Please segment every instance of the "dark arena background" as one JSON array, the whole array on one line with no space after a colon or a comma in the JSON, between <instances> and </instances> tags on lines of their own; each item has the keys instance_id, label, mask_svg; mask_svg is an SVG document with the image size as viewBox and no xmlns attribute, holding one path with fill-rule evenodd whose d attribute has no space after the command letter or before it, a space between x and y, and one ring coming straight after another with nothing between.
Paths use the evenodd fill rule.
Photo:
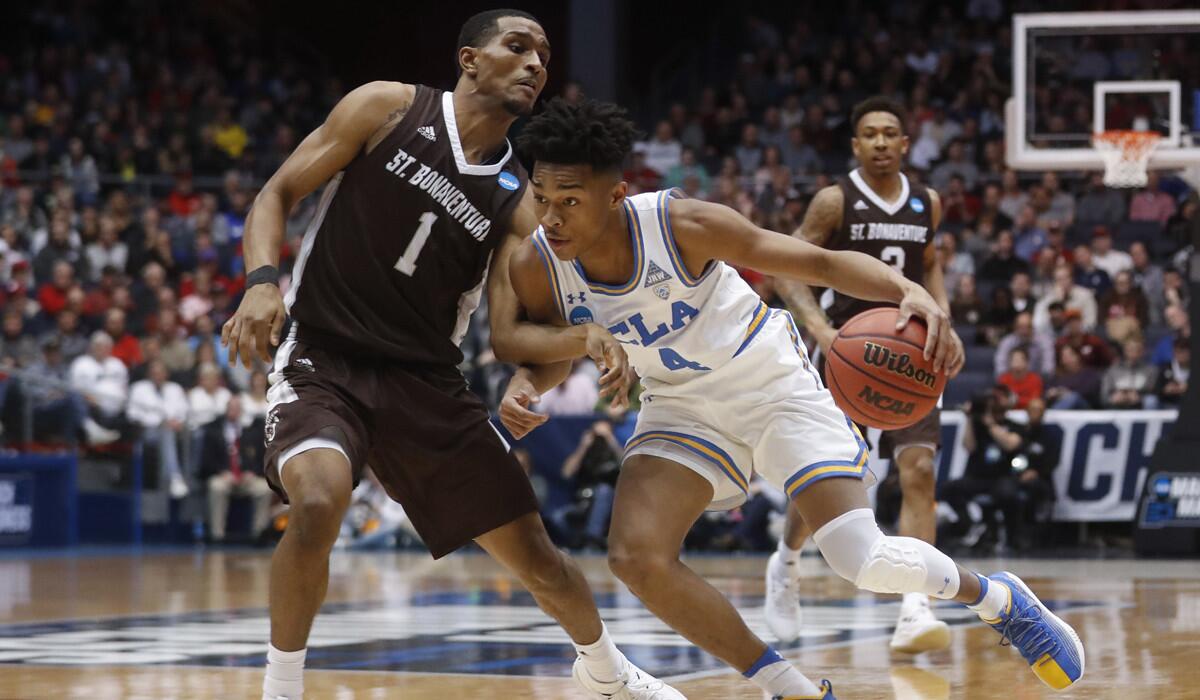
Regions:
<instances>
[{"instance_id":1,"label":"dark arena background","mask_svg":"<svg viewBox=\"0 0 1200 700\"><path fill-rule=\"evenodd\" d=\"M798 232L816 193L854 171L852 108L873 94L894 98L905 110L904 181L938 191L942 219L928 234L928 264L940 269L953 326L964 345L965 365L942 395L939 444L931 466L938 547L972 570L1015 572L1078 634L1087 652L1086 675L1062 697L1179 699L1200 697L1200 393L1189 379L1200 349L1192 330L1200 314L1200 10L1184 2L976 0L959 2L721 3L513 0L539 21L553 51L534 115L553 97L618 102L642 132L621 172L631 195L664 190L730 207L759 227L783 235ZM457 36L468 16L498 6L481 2L10 0L0 14L0 698L158 700L261 697L271 630L271 555L289 527L289 507L265 483L263 438L274 434L280 381L266 362L231 363L219 336L248 290L243 245L248 215L265 183L346 93L372 80L456 87ZM328 592L308 640L304 686L307 699L595 698L572 680L572 642L511 573L473 544L434 561L407 513L368 469L354 491L331 553ZM786 494L758 476L737 509L705 512L686 536L681 559L731 600L751 630L812 680L830 679L839 698L922 700L1051 697L1020 655L961 603L933 599L932 614L948 625L949 645L913 657L888 647L907 603L854 588L808 543L787 592L803 613L794 637L780 640L769 599L768 562L785 530ZM628 411L600 398L598 367L585 359L535 407L548 421L518 441L500 425L498 408L515 367L495 357L486 302L466 329L459 368L530 479L549 538L579 562L611 638L632 662L691 699L763 698L763 690L658 619L609 569L608 536L623 447L637 435L638 387ZM881 529L897 534L907 479L868 429L870 499ZM278 285L286 293L323 214L321 187L286 213ZM787 310L792 297L777 278L739 267L740 275L770 309ZM816 333L799 324L806 357L820 355Z\"/></svg>"}]
</instances>

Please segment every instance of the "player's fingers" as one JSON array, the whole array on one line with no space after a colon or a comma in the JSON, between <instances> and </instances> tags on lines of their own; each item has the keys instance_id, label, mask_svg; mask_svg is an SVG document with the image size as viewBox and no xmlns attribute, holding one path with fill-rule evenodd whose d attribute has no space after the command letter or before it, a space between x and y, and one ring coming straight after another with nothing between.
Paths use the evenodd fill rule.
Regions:
<instances>
[{"instance_id":1,"label":"player's fingers","mask_svg":"<svg viewBox=\"0 0 1200 700\"><path fill-rule=\"evenodd\" d=\"M948 354L949 354L950 344L946 324L943 323L940 317L934 316L929 320L937 327L936 334L936 343L934 351L934 367L935 371L944 371Z\"/></svg>"},{"instance_id":2,"label":"player's fingers","mask_svg":"<svg viewBox=\"0 0 1200 700\"><path fill-rule=\"evenodd\" d=\"M255 337L254 328L255 324L252 322L243 321L239 330L238 347L242 365L249 370L255 350Z\"/></svg>"},{"instance_id":3,"label":"player's fingers","mask_svg":"<svg viewBox=\"0 0 1200 700\"><path fill-rule=\"evenodd\" d=\"M286 319L286 312L282 306L277 309L274 317L272 320L270 328L270 341L271 345L276 347L280 344L282 329ZM264 361L270 361L270 356L265 356Z\"/></svg>"},{"instance_id":4,"label":"player's fingers","mask_svg":"<svg viewBox=\"0 0 1200 700\"><path fill-rule=\"evenodd\" d=\"M236 365L238 352L238 345L240 333L241 318L236 315L228 321L223 329L223 342L228 350L228 363L231 367Z\"/></svg>"},{"instance_id":5,"label":"player's fingers","mask_svg":"<svg viewBox=\"0 0 1200 700\"><path fill-rule=\"evenodd\" d=\"M935 372L938 368L936 354L938 339L938 335L940 331L939 321L934 315L926 319L927 323L927 336L923 356L925 360L929 360L934 357L933 366Z\"/></svg>"}]
</instances>

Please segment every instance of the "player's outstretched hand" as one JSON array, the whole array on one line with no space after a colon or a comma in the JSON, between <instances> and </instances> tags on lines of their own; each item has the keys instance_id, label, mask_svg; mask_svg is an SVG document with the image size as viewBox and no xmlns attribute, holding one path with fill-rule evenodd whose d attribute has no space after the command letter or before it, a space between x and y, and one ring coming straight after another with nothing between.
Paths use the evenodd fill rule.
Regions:
<instances>
[{"instance_id":1,"label":"player's outstretched hand","mask_svg":"<svg viewBox=\"0 0 1200 700\"><path fill-rule=\"evenodd\" d=\"M607 329L595 324L588 324L586 352L601 370L602 374L599 381L600 398L611 398L611 405L615 408L628 408L630 388L637 377L629 362L628 357L623 347Z\"/></svg>"},{"instance_id":2,"label":"player's outstretched hand","mask_svg":"<svg viewBox=\"0 0 1200 700\"><path fill-rule=\"evenodd\" d=\"M280 288L273 284L258 284L247 290L235 314L223 325L221 337L222 345L228 348L229 365L235 365L240 355L243 366L249 370L256 357L267 363L271 363L271 347L279 344L281 331L287 315Z\"/></svg>"},{"instance_id":3,"label":"player's outstretched hand","mask_svg":"<svg viewBox=\"0 0 1200 700\"><path fill-rule=\"evenodd\" d=\"M548 420L548 416L530 410L531 406L540 400L540 396L533 384L522 370L518 370L509 383L499 407L499 416L502 423L514 438L520 439Z\"/></svg>"},{"instance_id":4,"label":"player's outstretched hand","mask_svg":"<svg viewBox=\"0 0 1200 700\"><path fill-rule=\"evenodd\" d=\"M953 376L961 367L964 361L962 343L954 332L950 318L937 304L929 293L919 285L911 284L900 304L896 331L902 330L913 316L918 317L925 321L927 328L927 338L924 350L924 359L933 359L933 370L939 372L944 371Z\"/></svg>"}]
</instances>

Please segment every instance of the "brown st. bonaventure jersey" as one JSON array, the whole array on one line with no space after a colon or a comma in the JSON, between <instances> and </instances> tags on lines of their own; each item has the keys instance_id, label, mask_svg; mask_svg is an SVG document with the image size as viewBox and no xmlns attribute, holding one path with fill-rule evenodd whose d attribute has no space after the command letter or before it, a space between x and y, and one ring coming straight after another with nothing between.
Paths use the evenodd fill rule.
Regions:
<instances>
[{"instance_id":1,"label":"brown st. bonaventure jersey","mask_svg":"<svg viewBox=\"0 0 1200 700\"><path fill-rule=\"evenodd\" d=\"M902 172L902 195L893 203L888 203L876 194L863 179L859 171L855 170L838 183L843 195L842 224L823 245L828 249L858 251L876 258L891 266L907 278L923 285L925 277L925 250L932 236L932 207L928 189L922 185L910 183ZM833 303L826 311L834 327L839 327L856 315L869 309L893 304L860 300L835 292Z\"/></svg>"},{"instance_id":2,"label":"brown st. bonaventure jersey","mask_svg":"<svg viewBox=\"0 0 1200 700\"><path fill-rule=\"evenodd\" d=\"M485 275L493 252L503 239L528 180L509 142L490 164L468 165L458 134L451 93L417 85L411 109L373 150L361 153L326 186L315 217L307 231L293 271L293 283L285 299L301 341L360 357L453 367L463 360L458 346L482 294Z\"/></svg>"}]
</instances>

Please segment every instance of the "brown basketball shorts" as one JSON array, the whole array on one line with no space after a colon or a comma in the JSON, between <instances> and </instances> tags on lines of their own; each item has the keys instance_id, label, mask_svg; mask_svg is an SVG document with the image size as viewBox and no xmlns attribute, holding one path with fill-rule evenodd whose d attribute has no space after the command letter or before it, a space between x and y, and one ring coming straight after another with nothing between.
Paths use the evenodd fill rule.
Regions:
<instances>
[{"instance_id":1,"label":"brown basketball shorts","mask_svg":"<svg viewBox=\"0 0 1200 700\"><path fill-rule=\"evenodd\" d=\"M364 467L369 465L390 496L401 504L435 559L442 557L478 537L539 508L527 475L509 452L507 444L491 424L485 404L469 390L460 372L452 367L408 366L386 361L364 361L290 339L279 348L268 396L269 408L265 431L267 478L272 488L287 501L277 462L289 449L311 438L329 438L340 444L350 458L356 485ZM298 461L289 459L283 471L297 468Z\"/></svg>"}]
</instances>

